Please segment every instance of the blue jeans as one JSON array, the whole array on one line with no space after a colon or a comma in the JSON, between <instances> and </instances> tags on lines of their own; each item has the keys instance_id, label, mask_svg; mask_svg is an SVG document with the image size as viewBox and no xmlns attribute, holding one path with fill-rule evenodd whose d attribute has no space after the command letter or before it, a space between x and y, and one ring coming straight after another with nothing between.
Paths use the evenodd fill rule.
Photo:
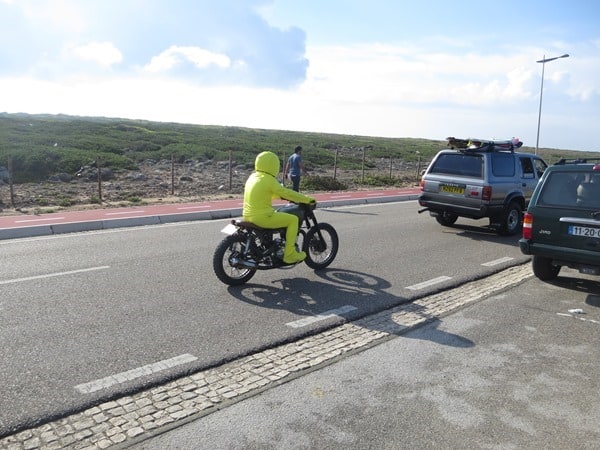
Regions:
<instances>
[{"instance_id":1,"label":"blue jeans","mask_svg":"<svg viewBox=\"0 0 600 450\"><path fill-rule=\"evenodd\" d=\"M290 179L292 182L292 188L294 191L299 192L299 187L301 175L290 175Z\"/></svg>"}]
</instances>

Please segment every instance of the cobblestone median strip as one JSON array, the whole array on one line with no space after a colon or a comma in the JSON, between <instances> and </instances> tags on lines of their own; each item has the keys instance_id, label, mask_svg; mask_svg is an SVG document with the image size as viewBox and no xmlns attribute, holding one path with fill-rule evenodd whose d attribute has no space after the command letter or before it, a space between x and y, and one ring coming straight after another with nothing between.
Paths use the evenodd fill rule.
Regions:
<instances>
[{"instance_id":1,"label":"cobblestone median strip","mask_svg":"<svg viewBox=\"0 0 600 450\"><path fill-rule=\"evenodd\" d=\"M225 365L180 378L167 384L95 406L84 411L1 439L0 449L14 450L33 449L105 449L111 447L123 448L145 438L171 429L296 377L307 371L332 362L342 355L356 351L363 350L462 307L519 284L532 276L530 264L512 267L490 276L380 312L353 322L349 322L301 340L247 356Z\"/></svg>"}]
</instances>

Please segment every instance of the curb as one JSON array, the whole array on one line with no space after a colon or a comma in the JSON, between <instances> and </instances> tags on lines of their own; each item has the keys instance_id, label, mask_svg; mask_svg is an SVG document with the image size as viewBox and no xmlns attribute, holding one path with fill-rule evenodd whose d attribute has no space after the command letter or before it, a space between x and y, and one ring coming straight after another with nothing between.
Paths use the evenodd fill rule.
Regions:
<instances>
[{"instance_id":1,"label":"curb","mask_svg":"<svg viewBox=\"0 0 600 450\"><path fill-rule=\"evenodd\" d=\"M196 212L177 213L158 215L96 220L71 222L49 225L40 225L0 229L0 240L36 237L79 232L105 230L129 227L155 225L179 222L205 220L214 220L241 217L242 213L242 208L226 209ZM406 195L376 196L358 199L334 200L329 200L317 203L320 209L341 206L386 203L414 200L418 199L418 194L410 194Z\"/></svg>"}]
</instances>

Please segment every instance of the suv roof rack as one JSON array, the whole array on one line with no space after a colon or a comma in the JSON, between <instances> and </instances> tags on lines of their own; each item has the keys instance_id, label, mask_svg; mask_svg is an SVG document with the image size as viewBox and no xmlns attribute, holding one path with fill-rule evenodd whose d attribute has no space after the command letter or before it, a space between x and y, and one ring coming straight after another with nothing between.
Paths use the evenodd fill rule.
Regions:
<instances>
[{"instance_id":1,"label":"suv roof rack","mask_svg":"<svg viewBox=\"0 0 600 450\"><path fill-rule=\"evenodd\" d=\"M553 165L557 165L574 164L595 163L600 163L600 158L583 158L571 159L562 158Z\"/></svg>"},{"instance_id":2,"label":"suv roof rack","mask_svg":"<svg viewBox=\"0 0 600 450\"><path fill-rule=\"evenodd\" d=\"M448 142L447 146L453 149L458 149L462 151L484 152L505 151L514 152L514 148L520 148L524 143L517 138L514 138L510 140L488 140L472 138L464 139L452 137L447 137Z\"/></svg>"}]
</instances>

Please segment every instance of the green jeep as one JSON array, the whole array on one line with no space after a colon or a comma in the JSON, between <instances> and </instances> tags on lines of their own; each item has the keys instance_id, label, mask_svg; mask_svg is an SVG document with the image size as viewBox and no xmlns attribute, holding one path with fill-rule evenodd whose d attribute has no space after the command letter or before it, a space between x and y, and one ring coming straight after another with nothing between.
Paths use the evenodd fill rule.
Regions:
<instances>
[{"instance_id":1,"label":"green jeep","mask_svg":"<svg viewBox=\"0 0 600 450\"><path fill-rule=\"evenodd\" d=\"M535 276L544 281L556 279L562 266L567 266L585 274L600 275L600 159L561 160L545 171L531 198L523 223L523 236L519 241L521 252L527 255L533 255L532 266Z\"/></svg>"}]
</instances>

